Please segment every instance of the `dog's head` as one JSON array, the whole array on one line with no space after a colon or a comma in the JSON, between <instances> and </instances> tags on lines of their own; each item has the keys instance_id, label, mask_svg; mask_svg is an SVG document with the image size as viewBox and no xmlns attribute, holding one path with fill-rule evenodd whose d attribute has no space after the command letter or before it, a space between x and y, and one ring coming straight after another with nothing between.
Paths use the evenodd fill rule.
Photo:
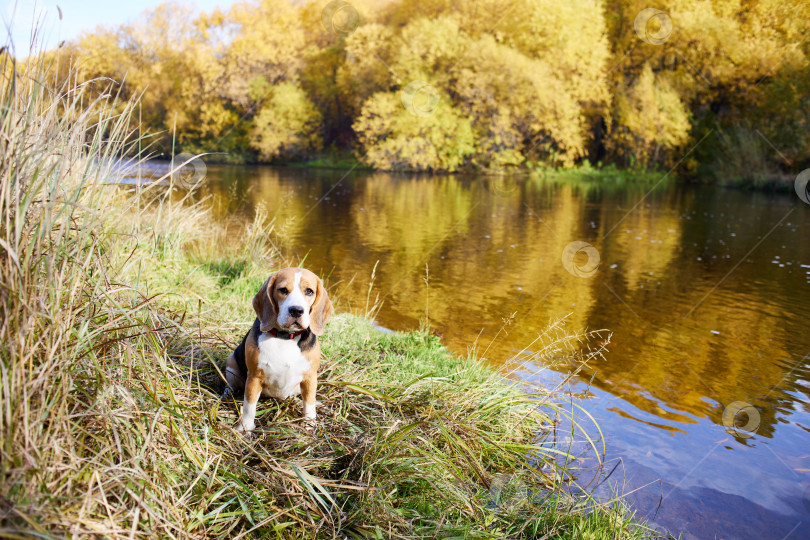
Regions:
<instances>
[{"instance_id":1,"label":"dog's head","mask_svg":"<svg viewBox=\"0 0 810 540\"><path fill-rule=\"evenodd\" d=\"M325 325L333 310L332 304L320 279L311 271L300 268L285 268L267 279L253 300L253 306L260 321L260 331L267 332L275 327L287 331L295 331L309 328L317 337L323 334Z\"/></svg>"}]
</instances>

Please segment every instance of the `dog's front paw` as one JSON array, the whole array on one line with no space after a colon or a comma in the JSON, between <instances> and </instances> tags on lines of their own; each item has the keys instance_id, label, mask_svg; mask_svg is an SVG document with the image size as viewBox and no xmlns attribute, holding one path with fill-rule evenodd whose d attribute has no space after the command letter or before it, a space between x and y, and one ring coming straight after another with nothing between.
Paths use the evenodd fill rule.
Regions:
<instances>
[{"instance_id":1,"label":"dog's front paw","mask_svg":"<svg viewBox=\"0 0 810 540\"><path fill-rule=\"evenodd\" d=\"M303 414L304 412L304 418L308 421L314 421L316 417L316 403L310 404L304 403Z\"/></svg>"},{"instance_id":2,"label":"dog's front paw","mask_svg":"<svg viewBox=\"0 0 810 540\"><path fill-rule=\"evenodd\" d=\"M246 424L242 422L237 422L234 428L235 431L245 437L248 438L252 436L252 433L255 428L254 423Z\"/></svg>"}]
</instances>

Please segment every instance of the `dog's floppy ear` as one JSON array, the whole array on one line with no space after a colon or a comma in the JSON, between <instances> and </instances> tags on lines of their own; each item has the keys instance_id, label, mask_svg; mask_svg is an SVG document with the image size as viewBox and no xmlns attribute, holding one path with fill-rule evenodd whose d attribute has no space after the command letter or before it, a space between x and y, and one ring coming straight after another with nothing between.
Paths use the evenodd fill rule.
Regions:
<instances>
[{"instance_id":1,"label":"dog's floppy ear","mask_svg":"<svg viewBox=\"0 0 810 540\"><path fill-rule=\"evenodd\" d=\"M312 332L317 336L323 335L325 325L333 311L333 306L323 285L321 280L317 278L317 288L316 299L310 310L310 327Z\"/></svg>"},{"instance_id":2,"label":"dog's floppy ear","mask_svg":"<svg viewBox=\"0 0 810 540\"><path fill-rule=\"evenodd\" d=\"M266 280L253 300L253 307L260 321L260 332L269 332L276 324L279 311L273 296L273 291L277 275L275 274Z\"/></svg>"}]
</instances>

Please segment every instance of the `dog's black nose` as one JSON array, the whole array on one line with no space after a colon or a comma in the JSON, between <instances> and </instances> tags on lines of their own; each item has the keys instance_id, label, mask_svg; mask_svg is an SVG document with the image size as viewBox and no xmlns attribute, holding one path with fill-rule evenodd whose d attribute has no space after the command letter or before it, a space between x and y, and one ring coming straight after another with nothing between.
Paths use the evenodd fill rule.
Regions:
<instances>
[{"instance_id":1,"label":"dog's black nose","mask_svg":"<svg viewBox=\"0 0 810 540\"><path fill-rule=\"evenodd\" d=\"M298 306L294 306L289 308L289 313L292 317L297 318L301 316L304 312L303 308Z\"/></svg>"}]
</instances>

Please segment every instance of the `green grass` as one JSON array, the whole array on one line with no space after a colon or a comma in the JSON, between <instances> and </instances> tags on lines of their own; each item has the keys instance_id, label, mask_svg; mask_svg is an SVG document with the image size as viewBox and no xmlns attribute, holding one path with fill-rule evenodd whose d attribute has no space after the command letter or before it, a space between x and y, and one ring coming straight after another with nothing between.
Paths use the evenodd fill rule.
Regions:
<instances>
[{"instance_id":1,"label":"green grass","mask_svg":"<svg viewBox=\"0 0 810 540\"><path fill-rule=\"evenodd\" d=\"M353 169L362 170L372 170L374 169L360 162L350 153L343 153L341 154L331 154L315 158L302 162L291 162L287 164L292 167L303 168L317 168L347 170Z\"/></svg>"},{"instance_id":2,"label":"green grass","mask_svg":"<svg viewBox=\"0 0 810 540\"><path fill-rule=\"evenodd\" d=\"M285 263L273 243L273 223L260 210L252 223L238 227L214 221L204 201L194 203L181 192L158 184L129 188L103 183L115 175L114 158L140 147L131 103L119 103L113 91L93 97L87 87L49 86L47 64L14 65L4 57L0 105L0 457L0 537L135 537L286 538L314 537L435 538L640 538L645 528L627 517L620 503L609 507L566 491L577 483L564 450L535 444L554 434L553 414L565 414L553 393L526 394L476 359L452 356L435 338L423 332L382 333L365 317L340 313L331 320L324 338L318 427L315 433L303 429L296 400L260 402L256 434L248 440L234 433L238 402L220 400L223 361L253 320L250 299L266 276ZM591 334L549 335L543 355L582 362L602 352L588 347ZM593 447L604 452L598 436Z\"/></svg>"}]
</instances>

